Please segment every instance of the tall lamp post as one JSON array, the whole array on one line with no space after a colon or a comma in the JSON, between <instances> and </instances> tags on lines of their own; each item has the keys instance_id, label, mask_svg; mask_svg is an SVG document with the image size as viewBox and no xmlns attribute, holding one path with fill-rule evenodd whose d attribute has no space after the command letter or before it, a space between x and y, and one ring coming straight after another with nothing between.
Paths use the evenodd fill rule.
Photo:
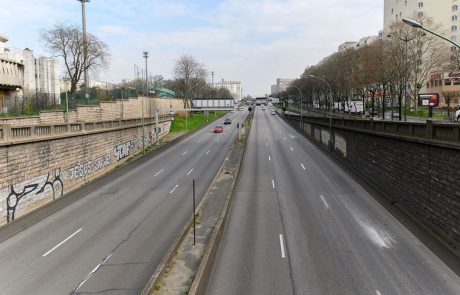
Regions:
<instances>
[{"instance_id":1,"label":"tall lamp post","mask_svg":"<svg viewBox=\"0 0 460 295\"><path fill-rule=\"evenodd\" d=\"M145 154L145 131L144 112L144 96L147 95L148 87L148 77L147 64L148 66L147 60L149 56L149 53L146 51L143 52L143 56L145 59L145 63L146 73L145 78L146 76L146 92L145 90L144 95L142 98L142 103L141 101L142 107L142 115L141 119L142 125L142 137L143 143L142 141L143 149L143 154Z\"/></svg>"},{"instance_id":2,"label":"tall lamp post","mask_svg":"<svg viewBox=\"0 0 460 295\"><path fill-rule=\"evenodd\" d=\"M318 77L314 75L308 75L308 77L312 78L317 79L325 83L328 87L330 95L329 102L330 106L329 119L329 129L330 133L329 146L330 151L334 150L333 149L332 144L332 90L330 85L324 78Z\"/></svg>"},{"instance_id":3,"label":"tall lamp post","mask_svg":"<svg viewBox=\"0 0 460 295\"><path fill-rule=\"evenodd\" d=\"M460 45L447 38L436 33L426 28L420 23L414 20L406 18L403 18L402 20L405 24L415 28L420 29L424 31L434 35L454 45L455 47L460 48Z\"/></svg>"},{"instance_id":4,"label":"tall lamp post","mask_svg":"<svg viewBox=\"0 0 460 295\"><path fill-rule=\"evenodd\" d=\"M292 85L290 86L298 90L300 95L300 109L301 125L301 130L303 130L303 115L302 98L302 93L299 87Z\"/></svg>"},{"instance_id":5,"label":"tall lamp post","mask_svg":"<svg viewBox=\"0 0 460 295\"><path fill-rule=\"evenodd\" d=\"M87 94L89 84L87 70L87 53L88 49L87 48L88 44L87 39L86 24L86 20L85 3L90 2L90 0L76 0L82 3L82 19L83 39L83 43L84 65L83 63L84 69L84 84L85 98L88 99L88 92Z\"/></svg>"}]
</instances>

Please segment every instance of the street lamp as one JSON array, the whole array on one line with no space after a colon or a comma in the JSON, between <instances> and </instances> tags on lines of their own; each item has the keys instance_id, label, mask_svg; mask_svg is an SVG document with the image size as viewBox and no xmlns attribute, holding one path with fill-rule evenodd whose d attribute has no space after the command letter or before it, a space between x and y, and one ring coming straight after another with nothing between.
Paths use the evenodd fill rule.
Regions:
<instances>
[{"instance_id":1,"label":"street lamp","mask_svg":"<svg viewBox=\"0 0 460 295\"><path fill-rule=\"evenodd\" d=\"M409 72L408 51L408 43L413 40L418 36L421 36L419 35L415 35L411 37L410 37L406 34L403 38L399 36L395 36L401 41L405 42L405 57L406 61L405 66L406 75L405 79L404 108L404 121L407 121L407 92L409 76ZM401 120L401 110L399 110L399 120ZM387 37L392 37L392 35L388 35Z\"/></svg>"},{"instance_id":2,"label":"street lamp","mask_svg":"<svg viewBox=\"0 0 460 295\"><path fill-rule=\"evenodd\" d=\"M86 22L85 3L90 2L90 0L76 0L82 3L82 20L83 38L83 42L84 62L84 79L85 97L87 100L88 92L87 94L88 85L87 64L87 51L88 51L87 47L88 43L87 41Z\"/></svg>"},{"instance_id":3,"label":"street lamp","mask_svg":"<svg viewBox=\"0 0 460 295\"><path fill-rule=\"evenodd\" d=\"M327 85L329 89L330 96L329 101L330 105L329 120L329 133L330 131L329 147L330 151L332 151L333 150L332 145L332 90L330 85L324 78L318 77L314 75L309 75L306 77L317 79L327 84Z\"/></svg>"},{"instance_id":4,"label":"street lamp","mask_svg":"<svg viewBox=\"0 0 460 295\"><path fill-rule=\"evenodd\" d=\"M436 33L426 28L420 23L414 20L406 18L403 18L402 20L405 24L415 28L420 29L436 36L452 44L458 48L460 48L460 45L447 38Z\"/></svg>"},{"instance_id":5,"label":"street lamp","mask_svg":"<svg viewBox=\"0 0 460 295\"><path fill-rule=\"evenodd\" d=\"M143 56L145 59L146 77L146 92L145 90L144 95L142 98L142 103L141 101L142 107L142 115L141 119L142 125L142 140L143 150L143 154L145 154L145 131L144 112L144 96L147 95L148 87L148 77L147 64L148 66L147 60L149 56L149 53L146 51L143 52Z\"/></svg>"},{"instance_id":6,"label":"street lamp","mask_svg":"<svg viewBox=\"0 0 460 295\"><path fill-rule=\"evenodd\" d=\"M300 108L301 124L301 130L303 130L303 116L302 99L302 93L299 87L292 85L290 86L298 90L300 94Z\"/></svg>"}]
</instances>

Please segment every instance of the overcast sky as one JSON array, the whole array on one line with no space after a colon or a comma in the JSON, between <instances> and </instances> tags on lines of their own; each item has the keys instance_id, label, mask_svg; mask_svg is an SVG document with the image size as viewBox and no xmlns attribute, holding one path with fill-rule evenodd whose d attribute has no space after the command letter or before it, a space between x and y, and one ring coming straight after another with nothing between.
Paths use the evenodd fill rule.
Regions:
<instances>
[{"instance_id":1,"label":"overcast sky","mask_svg":"<svg viewBox=\"0 0 460 295\"><path fill-rule=\"evenodd\" d=\"M99 74L98 80L118 82L122 79L132 79L134 75L133 64L144 66L142 51L150 51L149 73L171 78L175 60L183 54L193 55L211 71L215 71L215 81L222 79L242 81L245 95L262 95L270 92L270 87L279 78L298 78L307 66L315 64L323 58L336 51L338 46L345 41L355 41L365 36L376 35L383 25L383 1L373 0L91 0L87 5L87 29L109 45L112 57L110 68ZM6 46L22 49L28 47L38 55L51 55L40 43L39 30L51 28L54 24L62 22L81 25L81 3L76 0L0 0L0 33L8 36L10 40Z\"/></svg>"}]
</instances>

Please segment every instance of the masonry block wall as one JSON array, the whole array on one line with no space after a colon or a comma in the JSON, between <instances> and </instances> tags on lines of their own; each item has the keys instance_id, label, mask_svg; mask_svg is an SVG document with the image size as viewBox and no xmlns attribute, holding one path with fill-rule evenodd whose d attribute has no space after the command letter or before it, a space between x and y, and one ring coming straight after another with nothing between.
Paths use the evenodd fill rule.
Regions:
<instances>
[{"instance_id":1,"label":"masonry block wall","mask_svg":"<svg viewBox=\"0 0 460 295\"><path fill-rule=\"evenodd\" d=\"M373 183L389 197L391 201L396 202L416 217L437 231L445 235L457 243L460 243L460 145L453 143L444 143L425 140L416 140L403 136L394 137L381 135L374 132L361 132L344 128L333 128L333 153L339 157L349 166ZM303 129L306 135L327 148L330 136L329 127L324 125L303 122ZM294 126L299 127L300 121L290 121Z\"/></svg>"},{"instance_id":2,"label":"masonry block wall","mask_svg":"<svg viewBox=\"0 0 460 295\"><path fill-rule=\"evenodd\" d=\"M108 172L125 161L131 156L142 150L143 142L150 144L156 141L157 134L161 137L169 133L171 121L160 122L158 130L154 124L146 124L145 140L142 135L142 126L136 126L107 130L103 130L89 134L67 135L59 139L41 140L36 139L20 144L0 144L0 224L10 221L44 204L61 197L65 193L72 191L91 180Z\"/></svg>"},{"instance_id":3,"label":"masonry block wall","mask_svg":"<svg viewBox=\"0 0 460 295\"><path fill-rule=\"evenodd\" d=\"M85 122L111 121L115 120L141 118L143 108L145 117L154 117L156 108L161 115L169 112L171 107L174 111L183 110L183 103L182 99L166 99L158 98L140 97L138 98L131 98L124 100L101 102L97 105L79 106L74 110L69 110L68 123ZM0 125L3 124L14 126L26 126L44 124L59 124L64 123L66 119L66 115L64 111L47 111L40 112L39 116L7 118L0 119Z\"/></svg>"}]
</instances>

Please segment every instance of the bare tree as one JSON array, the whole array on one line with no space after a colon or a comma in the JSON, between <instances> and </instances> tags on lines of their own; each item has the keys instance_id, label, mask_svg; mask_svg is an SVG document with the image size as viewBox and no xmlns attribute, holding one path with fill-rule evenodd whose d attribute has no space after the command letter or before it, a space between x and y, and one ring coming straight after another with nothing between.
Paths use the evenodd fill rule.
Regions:
<instances>
[{"instance_id":1,"label":"bare tree","mask_svg":"<svg viewBox=\"0 0 460 295\"><path fill-rule=\"evenodd\" d=\"M175 86L176 93L182 97L184 102L184 107L190 107L193 93L193 90L196 94L200 88L203 89L207 85L206 81L207 75L207 71L204 65L198 62L193 56L187 55L182 55L176 62L174 70L174 77L176 81Z\"/></svg>"},{"instance_id":2,"label":"bare tree","mask_svg":"<svg viewBox=\"0 0 460 295\"><path fill-rule=\"evenodd\" d=\"M443 91L442 94L443 98L444 97L448 112L448 117L450 117L450 106L454 100L456 98L460 98L460 91Z\"/></svg>"},{"instance_id":3,"label":"bare tree","mask_svg":"<svg viewBox=\"0 0 460 295\"><path fill-rule=\"evenodd\" d=\"M70 93L74 94L77 89L77 85L81 77L85 70L89 70L94 73L107 67L109 63L110 55L107 45L92 34L88 34L87 43L87 55L84 54L84 49L83 34L79 27L74 25L58 24L51 29L41 31L41 39L45 46L57 56L63 59L66 70L66 74L70 79L71 86Z\"/></svg>"}]
</instances>

